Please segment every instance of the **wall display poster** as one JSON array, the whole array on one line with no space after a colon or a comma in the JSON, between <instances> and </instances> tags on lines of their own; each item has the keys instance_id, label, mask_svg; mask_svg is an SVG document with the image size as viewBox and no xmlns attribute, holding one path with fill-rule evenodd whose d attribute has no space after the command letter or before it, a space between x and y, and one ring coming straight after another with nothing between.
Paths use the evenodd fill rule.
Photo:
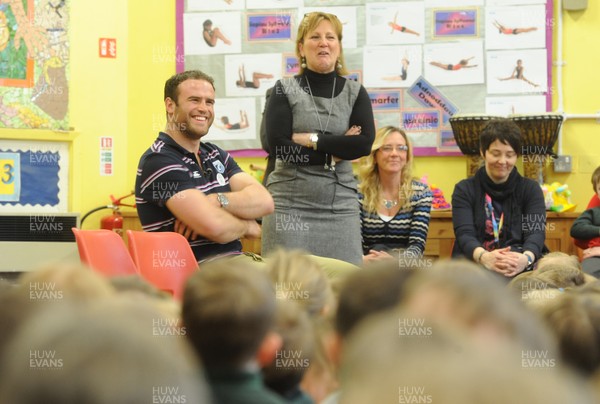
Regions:
<instances>
[{"instance_id":1,"label":"wall display poster","mask_svg":"<svg viewBox=\"0 0 600 404\"><path fill-rule=\"evenodd\" d=\"M322 0L235 0L228 1L176 0L176 27L177 71L200 68L214 78L216 89L215 122L206 138L238 156L262 156L259 132L266 91L280 79L298 74L300 68L296 53L296 33L306 15L313 12L328 12L338 16L343 32L341 43L349 79L359 81L369 93L376 126L392 125L404 128L414 145L414 154L420 156L438 156L461 155L449 123L450 116L465 114L488 115L539 114L551 109L551 71L553 0L458 0L451 2L439 0L398 0L394 1L340 0L333 6L325 6Z\"/></svg>"}]
</instances>

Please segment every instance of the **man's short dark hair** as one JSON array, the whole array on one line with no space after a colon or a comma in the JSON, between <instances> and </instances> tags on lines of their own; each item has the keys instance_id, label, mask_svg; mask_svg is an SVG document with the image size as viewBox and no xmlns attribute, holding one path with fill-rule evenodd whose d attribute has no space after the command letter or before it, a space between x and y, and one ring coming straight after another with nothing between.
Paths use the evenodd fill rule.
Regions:
<instances>
[{"instance_id":1,"label":"man's short dark hair","mask_svg":"<svg viewBox=\"0 0 600 404\"><path fill-rule=\"evenodd\" d=\"M522 154L522 137L520 128L514 121L505 118L491 119L483 129L480 138L480 152L484 155L492 143L497 140L506 145L511 146L518 156Z\"/></svg>"},{"instance_id":2,"label":"man's short dark hair","mask_svg":"<svg viewBox=\"0 0 600 404\"><path fill-rule=\"evenodd\" d=\"M215 90L214 79L207 74L199 70L189 70L179 73L172 76L166 81L164 89L164 99L171 98L178 105L178 93L179 95L178 87L181 83L187 80L203 80L209 82Z\"/></svg>"}]
</instances>

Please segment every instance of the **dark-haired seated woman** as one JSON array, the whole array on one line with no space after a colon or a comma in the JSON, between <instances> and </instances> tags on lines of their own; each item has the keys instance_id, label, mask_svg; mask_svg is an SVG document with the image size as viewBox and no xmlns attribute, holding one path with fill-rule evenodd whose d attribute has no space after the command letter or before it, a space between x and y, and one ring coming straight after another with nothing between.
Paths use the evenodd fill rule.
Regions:
<instances>
[{"instance_id":1,"label":"dark-haired seated woman","mask_svg":"<svg viewBox=\"0 0 600 404\"><path fill-rule=\"evenodd\" d=\"M513 121L506 119L496 119L488 122L482 132L480 139L480 151L485 163L484 167L480 168L473 177L463 180L456 185L452 198L452 219L456 240L453 250L453 256L463 256L476 262L488 269L508 277L512 277L532 267L536 260L547 251L544 246L545 238L546 214L543 193L540 186L533 180L522 177L514 166L522 149L522 138L520 129Z\"/></svg>"}]
</instances>

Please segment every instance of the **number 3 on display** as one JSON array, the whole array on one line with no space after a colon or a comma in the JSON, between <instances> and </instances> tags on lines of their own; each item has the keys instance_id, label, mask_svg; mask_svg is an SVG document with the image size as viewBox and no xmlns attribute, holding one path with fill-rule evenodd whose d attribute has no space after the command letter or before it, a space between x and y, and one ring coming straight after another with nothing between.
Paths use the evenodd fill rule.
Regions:
<instances>
[{"instance_id":1,"label":"number 3 on display","mask_svg":"<svg viewBox=\"0 0 600 404\"><path fill-rule=\"evenodd\" d=\"M13 165L9 163L5 163L2 169L2 178L1 180L3 184L10 184L14 182L14 167Z\"/></svg>"},{"instance_id":2,"label":"number 3 on display","mask_svg":"<svg viewBox=\"0 0 600 404\"><path fill-rule=\"evenodd\" d=\"M20 169L20 154L18 153L0 152L0 202L15 202L20 200L20 192L21 188L20 179L21 170Z\"/></svg>"}]
</instances>

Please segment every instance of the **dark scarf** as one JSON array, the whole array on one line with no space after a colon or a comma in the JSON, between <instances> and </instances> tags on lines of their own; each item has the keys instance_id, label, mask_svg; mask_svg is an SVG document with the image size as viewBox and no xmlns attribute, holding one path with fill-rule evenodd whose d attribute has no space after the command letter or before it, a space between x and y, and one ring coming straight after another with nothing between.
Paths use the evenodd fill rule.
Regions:
<instances>
[{"instance_id":1,"label":"dark scarf","mask_svg":"<svg viewBox=\"0 0 600 404\"><path fill-rule=\"evenodd\" d=\"M521 215L521 207L518 201L519 193L521 193L523 188L523 178L514 167L508 178L505 182L498 184L493 182L486 173L485 167L481 167L476 173L474 177L475 181L475 206L474 217L478 240L483 240L485 236L485 225L486 221L485 206L485 194L487 193L493 200L501 203L504 214L505 215L503 229L500 239L500 248L508 246L512 244L511 239L513 225L519 226Z\"/></svg>"}]
</instances>

